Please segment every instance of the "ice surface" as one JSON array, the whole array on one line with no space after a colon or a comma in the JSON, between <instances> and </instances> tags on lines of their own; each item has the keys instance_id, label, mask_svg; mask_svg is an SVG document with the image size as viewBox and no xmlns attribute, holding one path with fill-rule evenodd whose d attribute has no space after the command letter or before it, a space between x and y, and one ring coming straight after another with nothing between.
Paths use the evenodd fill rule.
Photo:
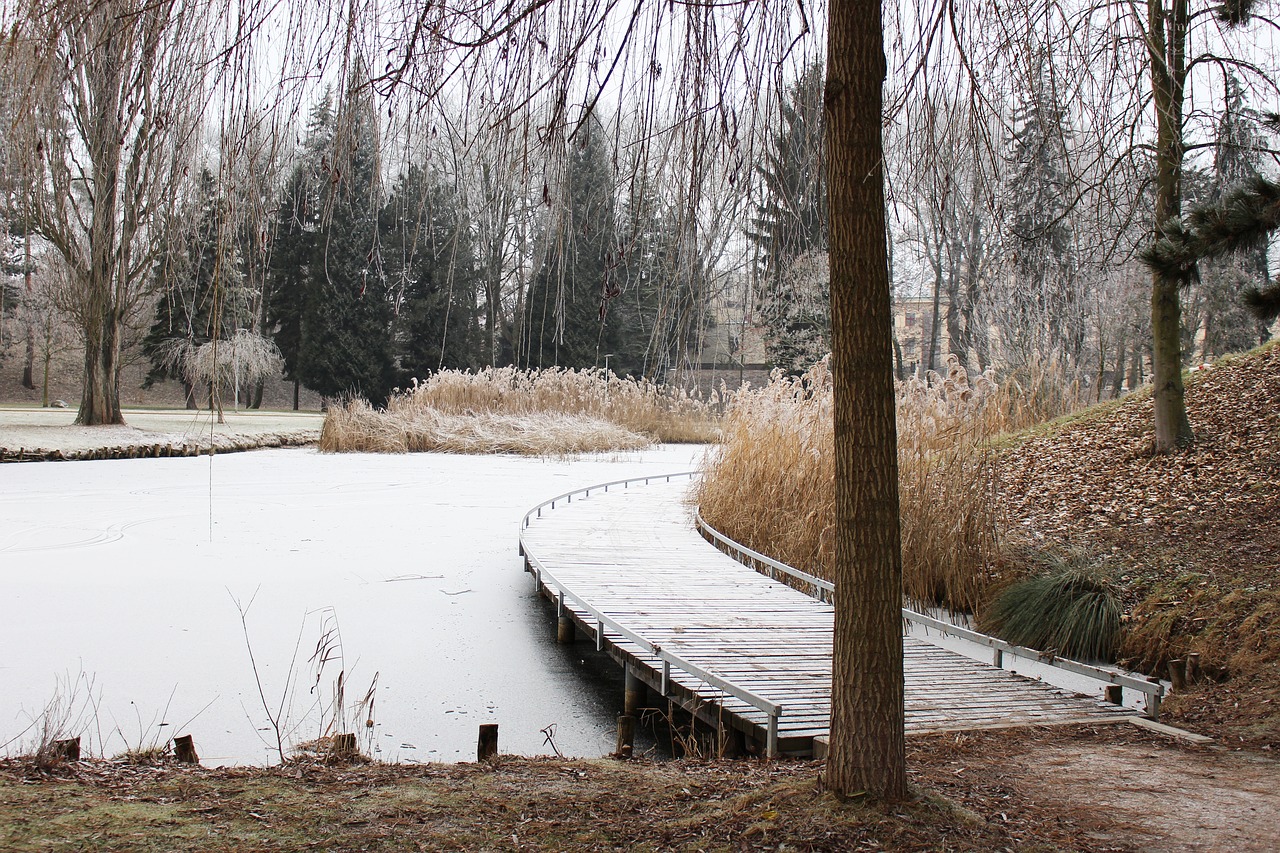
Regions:
<instances>
[{"instance_id":1,"label":"ice surface","mask_svg":"<svg viewBox=\"0 0 1280 853\"><path fill-rule=\"evenodd\" d=\"M115 753L189 731L206 763L264 763L276 759L234 600L248 604L248 630L268 701L278 706L295 647L302 678L292 705L293 741L316 736L319 724L306 672L326 607L337 613L351 698L363 693L375 671L380 674L372 739L383 759L409 761L473 760L478 724L498 721L503 753L549 753L540 729L556 723L556 743L566 754L599 755L610 751L622 687L591 676L580 655L554 645L554 620L533 591L517 552L518 522L527 508L554 494L601 481L697 468L704 448L670 445L645 452L561 460L493 456L321 454L309 449L273 450L195 458L0 465L0 745L16 737L54 694L58 677L92 676L98 711L84 733L95 752ZM323 690L338 670L330 665Z\"/></svg>"}]
</instances>

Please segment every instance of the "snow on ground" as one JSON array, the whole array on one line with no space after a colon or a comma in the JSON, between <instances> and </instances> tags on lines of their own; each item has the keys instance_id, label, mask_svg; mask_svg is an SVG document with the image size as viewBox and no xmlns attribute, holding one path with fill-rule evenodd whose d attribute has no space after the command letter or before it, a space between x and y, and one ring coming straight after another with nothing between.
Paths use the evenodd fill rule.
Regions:
<instances>
[{"instance_id":1,"label":"snow on ground","mask_svg":"<svg viewBox=\"0 0 1280 853\"><path fill-rule=\"evenodd\" d=\"M214 424L208 411L129 409L124 412L127 425L86 427L74 425L77 410L73 408L35 408L27 406L0 406L0 449L38 451L60 451L69 455L102 447L126 447L136 445L200 442L207 444L212 436L245 438L256 436L308 433L314 439L318 437L324 415L313 412L224 411L225 424Z\"/></svg>"},{"instance_id":2,"label":"snow on ground","mask_svg":"<svg viewBox=\"0 0 1280 853\"><path fill-rule=\"evenodd\" d=\"M702 447L668 446L642 452L564 460L493 456L321 454L309 449L270 450L210 457L0 465L0 746L16 738L58 690L57 682L91 677L97 712L85 732L94 750L112 754L189 731L206 763L263 763L273 760L269 733L235 602L248 603L247 627L269 704L278 706L291 660L305 671L327 608L333 608L341 634L350 699L362 694L376 671L379 675L373 739L383 759L409 761L472 760L478 724L498 721L502 752L529 754L550 752L540 728L555 723L557 745L568 754L599 755L610 751L621 687L589 678L578 654L553 645L554 626L547 607L534 596L517 551L518 523L527 508L555 494L600 481L697 468ZM289 716L297 722L314 700L305 675ZM291 735L296 742L316 735L318 726L314 713ZM7 745L10 753L29 741L30 734ZM338 671L328 668L324 689Z\"/></svg>"}]
</instances>

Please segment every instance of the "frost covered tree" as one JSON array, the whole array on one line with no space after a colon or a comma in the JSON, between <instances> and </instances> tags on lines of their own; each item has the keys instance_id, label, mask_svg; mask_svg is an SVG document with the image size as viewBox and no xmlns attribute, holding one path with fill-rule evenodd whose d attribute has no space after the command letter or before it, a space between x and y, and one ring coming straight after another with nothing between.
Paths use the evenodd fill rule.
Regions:
<instances>
[{"instance_id":1,"label":"frost covered tree","mask_svg":"<svg viewBox=\"0 0 1280 853\"><path fill-rule=\"evenodd\" d=\"M824 68L813 64L779 101L779 126L757 171L761 193L747 235L756 250L760 317L763 324L768 358L773 365L789 371L804 370L829 349L830 309L826 284L812 277L826 266L815 257L828 249L828 226L826 180L824 172L822 102Z\"/></svg>"},{"instance_id":2,"label":"frost covered tree","mask_svg":"<svg viewBox=\"0 0 1280 853\"><path fill-rule=\"evenodd\" d=\"M1052 80L1045 72L1043 55L1033 85L1019 95L1008 152L1009 168L1005 179L1004 196L1007 202L1004 212L1009 276L996 304L999 329L1008 360L1016 364L1057 359L1070 367L1079 364L1084 347L1086 307L1075 253L1071 215L1074 202L1074 182L1069 172L1067 146L1070 130Z\"/></svg>"},{"instance_id":3,"label":"frost covered tree","mask_svg":"<svg viewBox=\"0 0 1280 853\"><path fill-rule=\"evenodd\" d=\"M188 408L196 408L196 389L187 375L174 364L172 353L177 349L196 349L218 337L226 338L236 330L249 325L251 295L245 290L241 254L227 223L227 201L219 192L214 174L206 167L200 170L192 206L197 210L166 233L154 271L155 287L159 294L154 320L142 344L143 353L152 364L144 385L171 378L183 383Z\"/></svg>"}]
</instances>

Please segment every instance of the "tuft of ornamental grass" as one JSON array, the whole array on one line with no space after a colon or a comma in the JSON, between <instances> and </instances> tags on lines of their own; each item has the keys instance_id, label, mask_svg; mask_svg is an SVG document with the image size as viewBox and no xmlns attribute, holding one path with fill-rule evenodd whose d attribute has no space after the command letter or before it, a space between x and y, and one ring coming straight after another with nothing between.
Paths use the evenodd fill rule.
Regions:
<instances>
[{"instance_id":1,"label":"tuft of ornamental grass","mask_svg":"<svg viewBox=\"0 0 1280 853\"><path fill-rule=\"evenodd\" d=\"M589 369L520 370L509 367L471 371L443 370L391 397L385 410L377 410L358 400L328 409L319 447L326 452L404 452L431 451L471 453L563 454L635 449L654 443L705 443L719 440L719 414L728 395L723 389L705 398L682 389Z\"/></svg>"},{"instance_id":2,"label":"tuft of ornamental grass","mask_svg":"<svg viewBox=\"0 0 1280 853\"><path fill-rule=\"evenodd\" d=\"M1051 371L1027 371L1025 379L998 382L990 371L971 379L953 356L945 376L934 372L897 383L899 491L905 596L914 603L972 613L982 605L997 548L997 487L992 439L1079 403L1071 385L1052 378ZM833 534L835 496L831 374L827 359L797 377L775 373L766 388L739 391L730 404L722 427L722 444L710 456L696 498L706 521L734 539L822 578L833 579L835 557Z\"/></svg>"},{"instance_id":3,"label":"tuft of ornamental grass","mask_svg":"<svg viewBox=\"0 0 1280 853\"><path fill-rule=\"evenodd\" d=\"M998 594L978 616L977 625L980 630L999 636L1011 643L1070 658L1091 661L1114 661L1121 641L1121 608L1113 582L1103 568L1078 558L1060 562L1050 570L1013 583Z\"/></svg>"}]
</instances>

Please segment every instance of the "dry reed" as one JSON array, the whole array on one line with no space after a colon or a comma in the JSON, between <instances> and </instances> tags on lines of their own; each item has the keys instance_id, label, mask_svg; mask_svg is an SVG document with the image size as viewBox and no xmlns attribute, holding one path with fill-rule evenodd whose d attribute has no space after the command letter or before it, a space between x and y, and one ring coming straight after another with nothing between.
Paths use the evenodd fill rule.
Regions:
<instances>
[{"instance_id":1,"label":"dry reed","mask_svg":"<svg viewBox=\"0 0 1280 853\"><path fill-rule=\"evenodd\" d=\"M1072 390L1052 391L1057 385L1038 372L1033 381L997 383L990 372L970 380L964 368L953 360L946 378L936 373L897 384L900 499L905 595L918 604L972 612L981 604L997 548L996 485L990 439L999 434L1043 419L1071 405ZM711 455L697 498L703 516L726 535L792 565L828 579L834 574L834 460L831 375L825 359L799 378L776 374L767 388L738 393L725 417L723 445Z\"/></svg>"},{"instance_id":2,"label":"dry reed","mask_svg":"<svg viewBox=\"0 0 1280 853\"><path fill-rule=\"evenodd\" d=\"M654 442L695 443L716 441L719 436L719 414L725 392L716 392L706 399L683 390L597 371L559 368L525 371L509 368L490 368L477 372L446 370L432 375L429 379L391 397L385 410L376 410L360 400L329 408L319 444L322 451L504 453L543 455L638 449Z\"/></svg>"}]
</instances>

